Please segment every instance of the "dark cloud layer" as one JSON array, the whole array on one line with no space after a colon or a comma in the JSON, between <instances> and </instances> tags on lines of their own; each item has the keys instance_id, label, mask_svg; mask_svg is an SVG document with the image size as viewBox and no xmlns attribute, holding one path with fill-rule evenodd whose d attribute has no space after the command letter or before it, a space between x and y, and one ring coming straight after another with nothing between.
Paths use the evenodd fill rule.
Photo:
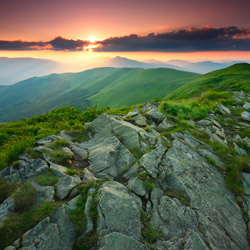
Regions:
<instances>
[{"instance_id":1,"label":"dark cloud layer","mask_svg":"<svg viewBox=\"0 0 250 250\"><path fill-rule=\"evenodd\" d=\"M96 42L92 49L93 51L100 52L144 51L178 52L212 51L250 51L250 30L236 27L216 28L207 27L201 28L183 29L176 31L158 34L151 33L146 36L141 36L134 34L128 36L118 37L113 37L100 41ZM64 51L79 51L88 49L89 41L68 39L61 37L57 37L49 42L30 42L18 40L19 41L6 41L0 40L0 50L35 50L44 49Z\"/></svg>"},{"instance_id":2,"label":"dark cloud layer","mask_svg":"<svg viewBox=\"0 0 250 250\"><path fill-rule=\"evenodd\" d=\"M87 41L79 40L66 39L62 37L59 36L52 40L47 42L28 42L19 40L17 41L6 41L0 40L0 50L37 50L46 49L64 51L79 51L83 50L84 45L87 45L88 43Z\"/></svg>"},{"instance_id":3,"label":"dark cloud layer","mask_svg":"<svg viewBox=\"0 0 250 250\"><path fill-rule=\"evenodd\" d=\"M116 52L121 51L148 51L183 52L206 51L226 51L237 50L250 51L250 30L246 29L241 29L237 27L213 28L208 26L201 29L193 28L189 30L185 29L166 33L158 34L152 33L146 36L131 35L129 36L109 38L100 42L100 46L93 50L98 51L112 51Z\"/></svg>"}]
</instances>

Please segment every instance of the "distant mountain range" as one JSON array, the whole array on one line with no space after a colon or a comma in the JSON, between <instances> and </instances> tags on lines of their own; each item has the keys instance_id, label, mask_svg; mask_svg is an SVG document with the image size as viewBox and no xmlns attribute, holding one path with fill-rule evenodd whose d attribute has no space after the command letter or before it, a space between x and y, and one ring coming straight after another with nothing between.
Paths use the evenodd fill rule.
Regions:
<instances>
[{"instance_id":1,"label":"distant mountain range","mask_svg":"<svg viewBox=\"0 0 250 250\"><path fill-rule=\"evenodd\" d=\"M49 60L29 58L0 58L0 85L8 85L13 84L19 81L24 80L36 76L44 76L53 73L78 72L84 70L102 67L129 68L142 68L146 69L153 68L168 68L187 71L197 73L203 74L215 70L221 69L229 66L238 62L233 61L221 63L208 61L200 62L192 62L180 60L172 60L164 62L159 61L155 60L148 60L144 62L129 59L118 56L114 58L105 57L101 57L93 59L88 62L67 64Z\"/></svg>"},{"instance_id":2,"label":"distant mountain range","mask_svg":"<svg viewBox=\"0 0 250 250\"><path fill-rule=\"evenodd\" d=\"M29 117L40 114L62 105L74 105L79 108L83 109L87 106L91 106L97 102L99 106L109 106L114 108L126 105L130 105L142 103L149 101L157 97L161 98L187 83L199 77L199 74L165 68L155 69L127 68L99 68L77 73L54 74L42 77L34 77L9 86L4 86L0 87L0 122L4 122L17 120L23 117Z\"/></svg>"}]
</instances>

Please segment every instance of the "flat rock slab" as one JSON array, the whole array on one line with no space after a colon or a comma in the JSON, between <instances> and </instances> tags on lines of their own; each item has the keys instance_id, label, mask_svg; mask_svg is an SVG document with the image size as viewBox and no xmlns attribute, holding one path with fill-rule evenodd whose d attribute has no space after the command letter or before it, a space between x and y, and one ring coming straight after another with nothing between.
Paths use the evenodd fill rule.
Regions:
<instances>
[{"instance_id":1,"label":"flat rock slab","mask_svg":"<svg viewBox=\"0 0 250 250\"><path fill-rule=\"evenodd\" d=\"M105 183L99 190L99 195L98 216L99 220L98 225L98 230L103 236L112 232L118 232L132 237L137 240L141 240L141 229L140 212L136 200L133 196L129 194L126 187L118 182L111 181Z\"/></svg>"}]
</instances>

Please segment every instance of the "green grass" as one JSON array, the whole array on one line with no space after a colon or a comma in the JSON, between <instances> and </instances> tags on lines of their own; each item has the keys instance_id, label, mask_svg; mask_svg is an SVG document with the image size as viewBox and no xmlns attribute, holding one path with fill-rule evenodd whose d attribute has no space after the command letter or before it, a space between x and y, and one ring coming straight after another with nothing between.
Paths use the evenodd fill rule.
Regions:
<instances>
[{"instance_id":1,"label":"green grass","mask_svg":"<svg viewBox=\"0 0 250 250\"><path fill-rule=\"evenodd\" d=\"M161 235L162 236L160 232L154 228L150 222L150 220L151 214L143 211L139 212L141 213L142 229L142 234L144 243L151 249L155 249L154 243L155 244L157 240L161 239Z\"/></svg>"},{"instance_id":2,"label":"green grass","mask_svg":"<svg viewBox=\"0 0 250 250\"><path fill-rule=\"evenodd\" d=\"M53 212L57 209L60 204L61 203L45 202L32 210L26 211L17 214L13 214L12 216L6 218L0 228L0 249L4 249L20 237L27 231L31 228L33 227L43 219L48 216L52 215Z\"/></svg>"},{"instance_id":3,"label":"green grass","mask_svg":"<svg viewBox=\"0 0 250 250\"><path fill-rule=\"evenodd\" d=\"M86 122L90 122L94 119L100 114L107 110L107 108L102 108L98 109L96 105L90 109L90 108L85 111L72 107L65 107L57 108L48 113L38 116L33 117L29 119L23 119L20 121L0 124L0 134L5 135L1 137L2 141L0 145L0 170L4 169L6 166L11 165L14 161L18 160L18 156L22 153L27 152L31 152L31 149L35 146L35 142L40 139L53 134L58 134L62 130L67 130L74 131L74 128L81 126ZM33 158L40 157L39 154Z\"/></svg>"},{"instance_id":4,"label":"green grass","mask_svg":"<svg viewBox=\"0 0 250 250\"><path fill-rule=\"evenodd\" d=\"M6 199L13 193L14 193L16 189L17 189L20 184L16 182L13 182L9 183L5 181L1 178L0 179L0 204Z\"/></svg>"},{"instance_id":5,"label":"green grass","mask_svg":"<svg viewBox=\"0 0 250 250\"><path fill-rule=\"evenodd\" d=\"M36 191L34 187L29 183L28 182L23 185L21 185L13 195L13 196L15 203L15 212L19 212L19 213L32 208L32 207L35 203L36 195Z\"/></svg>"},{"instance_id":6,"label":"green grass","mask_svg":"<svg viewBox=\"0 0 250 250\"><path fill-rule=\"evenodd\" d=\"M189 83L179 88L167 96L170 99L184 99L199 95L203 92L208 89L215 88L219 91L221 91L229 88L236 91L240 91L242 90L247 93L250 93L250 65L246 63L242 63L240 64L236 64L225 69L219 70L214 71L201 76Z\"/></svg>"},{"instance_id":7,"label":"green grass","mask_svg":"<svg viewBox=\"0 0 250 250\"><path fill-rule=\"evenodd\" d=\"M99 180L90 182L86 182L79 186L79 191L81 195L82 196L78 199L76 209L71 211L70 214L70 218L72 221L74 225L76 236L76 240L74 245L74 249L84 250L91 249L96 243L98 239L98 235L96 231L97 225L97 209L98 199L95 197L97 193L97 191L104 182L108 180L103 179ZM89 196L88 192L90 188L95 188L96 190L95 192L91 194L92 198L92 201L90 209L90 215L93 222L94 228L91 232L84 236L80 237L83 233L85 228L86 222L86 220L85 215L83 211L85 210L85 205Z\"/></svg>"},{"instance_id":8,"label":"green grass","mask_svg":"<svg viewBox=\"0 0 250 250\"><path fill-rule=\"evenodd\" d=\"M149 101L156 97L162 97L198 77L198 74L166 68L154 69L124 68L98 68L77 73L54 74L42 77L31 78L13 85L5 87L0 93L0 122L13 121L20 119L22 117L29 117L40 114L59 106L64 105L68 105L83 109L87 106L93 106L96 102L103 107L108 105L115 109L127 105L132 105Z\"/></svg>"},{"instance_id":9,"label":"green grass","mask_svg":"<svg viewBox=\"0 0 250 250\"><path fill-rule=\"evenodd\" d=\"M69 167L66 171L66 174L71 176L78 175L79 174L79 170L74 169L70 168Z\"/></svg>"},{"instance_id":10,"label":"green grass","mask_svg":"<svg viewBox=\"0 0 250 250\"><path fill-rule=\"evenodd\" d=\"M57 178L53 172L48 172L50 173L47 173L40 175L36 177L35 176L35 181L39 184L45 186L53 186L58 180L58 176Z\"/></svg>"}]
</instances>

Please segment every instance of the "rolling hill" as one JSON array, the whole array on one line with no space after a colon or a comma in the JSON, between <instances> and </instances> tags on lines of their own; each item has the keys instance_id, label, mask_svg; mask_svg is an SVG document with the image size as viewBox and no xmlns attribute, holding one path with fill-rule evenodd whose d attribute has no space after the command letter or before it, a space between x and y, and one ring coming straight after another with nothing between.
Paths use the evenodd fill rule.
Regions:
<instances>
[{"instance_id":1,"label":"rolling hill","mask_svg":"<svg viewBox=\"0 0 250 250\"><path fill-rule=\"evenodd\" d=\"M22 117L29 117L40 114L62 105L74 105L79 108L83 109L87 106L97 103L102 106L120 107L124 105L129 105L141 103L151 100L156 97L161 98L187 83L200 76L194 73L179 71L165 68L153 69L125 68L98 68L77 73L54 74L42 77L36 77L25 80L13 85L0 88L0 121L3 122L18 120Z\"/></svg>"},{"instance_id":2,"label":"rolling hill","mask_svg":"<svg viewBox=\"0 0 250 250\"><path fill-rule=\"evenodd\" d=\"M225 88L225 89L229 88L238 91L242 90L249 94L250 90L250 64L246 63L239 63L224 69L214 71L203 75L182 87L174 91L167 96L167 98L172 99L181 99L188 98L199 95L199 94L207 89L212 88Z\"/></svg>"}]
</instances>

